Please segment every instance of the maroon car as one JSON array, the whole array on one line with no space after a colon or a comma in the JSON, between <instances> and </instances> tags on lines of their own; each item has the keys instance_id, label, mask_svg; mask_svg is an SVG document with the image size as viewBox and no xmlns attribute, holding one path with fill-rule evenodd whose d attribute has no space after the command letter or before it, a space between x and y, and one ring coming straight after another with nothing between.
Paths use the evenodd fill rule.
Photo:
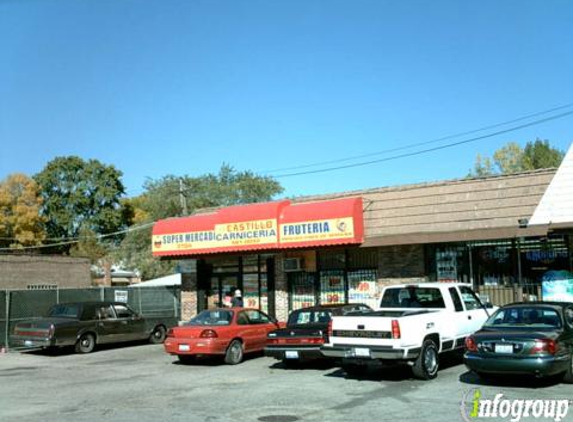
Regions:
<instances>
[{"instance_id":1,"label":"maroon car","mask_svg":"<svg viewBox=\"0 0 573 422\"><path fill-rule=\"evenodd\" d=\"M338 304L336 305L323 305L295 310L289 316L286 328L275 330L269 333L264 351L265 355L281 360L287 365L298 362L316 359L327 359L320 353L320 347L327 341L328 326L332 316L347 315L353 313L359 313L372 312L371 308L364 304Z\"/></svg>"}]
</instances>

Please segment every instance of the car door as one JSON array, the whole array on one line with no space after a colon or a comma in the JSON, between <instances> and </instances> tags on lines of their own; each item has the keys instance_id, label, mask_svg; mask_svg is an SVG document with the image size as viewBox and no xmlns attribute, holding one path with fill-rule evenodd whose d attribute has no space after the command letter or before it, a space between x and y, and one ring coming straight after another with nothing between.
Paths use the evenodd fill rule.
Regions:
<instances>
[{"instance_id":1,"label":"car door","mask_svg":"<svg viewBox=\"0 0 573 422\"><path fill-rule=\"evenodd\" d=\"M254 329L254 343L253 345L256 350L263 350L266 344L267 334L271 331L277 328L277 327L271 320L267 315L260 311L256 310L248 310L246 312L250 323Z\"/></svg>"},{"instance_id":2,"label":"car door","mask_svg":"<svg viewBox=\"0 0 573 422\"><path fill-rule=\"evenodd\" d=\"M238 331L237 335L242 338L245 352L249 352L252 351L257 350L257 337L258 337L256 325L252 324L248 316L249 311L243 310L238 313L237 316L236 323Z\"/></svg>"},{"instance_id":3,"label":"car door","mask_svg":"<svg viewBox=\"0 0 573 422\"><path fill-rule=\"evenodd\" d=\"M115 342L122 331L121 323L117 319L115 311L111 304L102 304L98 306L97 313L98 319L97 326L98 344Z\"/></svg>"},{"instance_id":4,"label":"car door","mask_svg":"<svg viewBox=\"0 0 573 422\"><path fill-rule=\"evenodd\" d=\"M454 312L452 321L453 323L453 338L454 344L451 346L454 348L463 346L465 339L469 334L468 316L461 299L459 291L456 287L449 287L448 292L453 304ZM446 349L450 349L450 347L446 347Z\"/></svg>"},{"instance_id":5,"label":"car door","mask_svg":"<svg viewBox=\"0 0 573 422\"><path fill-rule=\"evenodd\" d=\"M484 306L472 289L466 286L458 286L465 309L463 321L464 320L466 329L464 330L466 336L473 333L481 328L484 323L488 319L489 315Z\"/></svg>"},{"instance_id":6,"label":"car door","mask_svg":"<svg viewBox=\"0 0 573 422\"><path fill-rule=\"evenodd\" d=\"M142 333L145 332L145 321L126 305L117 303L113 305L119 323L119 327L116 339L116 341L127 341L142 339Z\"/></svg>"}]
</instances>

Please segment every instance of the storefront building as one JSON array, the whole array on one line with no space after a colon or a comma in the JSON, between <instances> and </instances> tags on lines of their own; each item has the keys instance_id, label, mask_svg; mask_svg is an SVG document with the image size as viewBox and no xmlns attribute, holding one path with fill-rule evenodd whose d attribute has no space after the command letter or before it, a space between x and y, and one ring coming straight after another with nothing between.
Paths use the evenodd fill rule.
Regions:
<instances>
[{"instance_id":1,"label":"storefront building","mask_svg":"<svg viewBox=\"0 0 573 422\"><path fill-rule=\"evenodd\" d=\"M290 310L315 304L361 302L375 307L381 287L390 284L435 281L468 283L494 304L540 299L543 295L543 282L554 279L571 279L573 238L573 148L558 170L551 169L508 175L384 188L232 207L157 222L153 231L153 254L164 259L179 259L183 265L183 318L187 319L202 309L220 305L225 294L238 287L242 292L246 306L256 307L284 321Z\"/></svg>"}]
</instances>

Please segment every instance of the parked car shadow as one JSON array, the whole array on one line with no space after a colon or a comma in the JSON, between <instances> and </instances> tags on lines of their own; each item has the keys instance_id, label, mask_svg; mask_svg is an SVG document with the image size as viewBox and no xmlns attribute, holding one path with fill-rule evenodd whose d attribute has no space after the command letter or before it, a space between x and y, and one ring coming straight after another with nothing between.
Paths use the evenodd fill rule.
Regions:
<instances>
[{"instance_id":1,"label":"parked car shadow","mask_svg":"<svg viewBox=\"0 0 573 422\"><path fill-rule=\"evenodd\" d=\"M193 358L188 361L182 361L177 358L173 356L174 359L172 363L173 365L190 366L213 366L226 365L224 361L224 357L217 355L201 355ZM250 352L252 353L245 354L242 363L258 358L263 357L263 352Z\"/></svg>"},{"instance_id":2,"label":"parked car shadow","mask_svg":"<svg viewBox=\"0 0 573 422\"><path fill-rule=\"evenodd\" d=\"M79 354L74 351L74 346L67 346L65 347L55 347L43 349L13 349L22 353L33 354L33 355L54 357L61 356L72 355ZM100 352L108 350L121 349L132 347L151 345L149 341L145 340L137 340L139 341L106 344L100 345L96 345L95 349L89 354L96 354Z\"/></svg>"},{"instance_id":3,"label":"parked car shadow","mask_svg":"<svg viewBox=\"0 0 573 422\"><path fill-rule=\"evenodd\" d=\"M488 386L505 387L535 389L552 387L561 383L562 379L558 376L542 378L537 378L533 376L501 376L501 375L482 378L472 371L467 371L459 376L459 381L466 384Z\"/></svg>"},{"instance_id":4,"label":"parked car shadow","mask_svg":"<svg viewBox=\"0 0 573 422\"><path fill-rule=\"evenodd\" d=\"M341 365L340 363L333 360L325 359L311 359L313 360L299 361L295 360L291 361L278 361L274 363L270 366L270 369L295 370L313 370L311 369L322 370L331 369Z\"/></svg>"},{"instance_id":5,"label":"parked car shadow","mask_svg":"<svg viewBox=\"0 0 573 422\"><path fill-rule=\"evenodd\" d=\"M341 368L325 375L328 377L343 377L349 379L355 379L367 381L376 381L374 382L386 381L397 382L407 380L416 380L413 375L412 370L410 365L404 363L388 364L373 363L368 365L366 369L362 372L349 374ZM449 368L454 367L463 363L463 358L461 353L457 352L448 352L440 356L440 363L439 370L443 371Z\"/></svg>"}]
</instances>

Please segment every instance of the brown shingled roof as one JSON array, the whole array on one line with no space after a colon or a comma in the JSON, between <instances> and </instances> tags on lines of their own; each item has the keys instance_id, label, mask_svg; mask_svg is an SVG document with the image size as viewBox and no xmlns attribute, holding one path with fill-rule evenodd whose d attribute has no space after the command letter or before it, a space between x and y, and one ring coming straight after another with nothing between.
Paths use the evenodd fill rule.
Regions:
<instances>
[{"instance_id":1,"label":"brown shingled roof","mask_svg":"<svg viewBox=\"0 0 573 422\"><path fill-rule=\"evenodd\" d=\"M372 189L326 195L295 198L292 202L305 202L352 196L360 196L364 198L365 246L406 244L519 237L547 234L547 226L519 228L518 220L522 218L530 218L554 175L556 169L545 169L528 172L479 178L464 179Z\"/></svg>"}]
</instances>

